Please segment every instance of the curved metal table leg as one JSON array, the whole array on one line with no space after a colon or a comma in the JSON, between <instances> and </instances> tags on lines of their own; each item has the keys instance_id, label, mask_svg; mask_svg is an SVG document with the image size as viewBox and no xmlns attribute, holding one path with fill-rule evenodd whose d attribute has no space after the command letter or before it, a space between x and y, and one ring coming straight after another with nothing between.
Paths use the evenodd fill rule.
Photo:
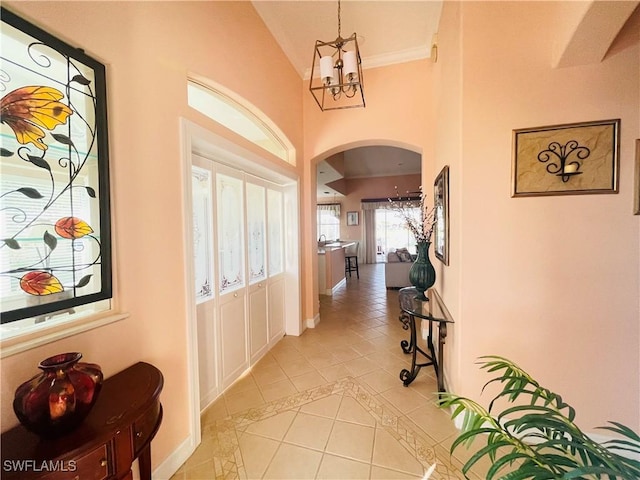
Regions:
<instances>
[{"instance_id":1,"label":"curved metal table leg","mask_svg":"<svg viewBox=\"0 0 640 480\"><path fill-rule=\"evenodd\" d=\"M402 369L398 377L403 381L404 386L408 386L416 377L422 366L434 365L434 361L433 348L430 348L431 352L431 355L427 353L417 346L417 339L415 323L415 319L413 315L404 313L401 315L401 321L406 324L405 321L408 321L410 332L410 344L405 340L401 341L401 346L405 354L411 353L412 355L411 369ZM429 361L421 363L418 363L417 358L418 353L424 356ZM402 319L405 315L405 320Z\"/></svg>"}]
</instances>

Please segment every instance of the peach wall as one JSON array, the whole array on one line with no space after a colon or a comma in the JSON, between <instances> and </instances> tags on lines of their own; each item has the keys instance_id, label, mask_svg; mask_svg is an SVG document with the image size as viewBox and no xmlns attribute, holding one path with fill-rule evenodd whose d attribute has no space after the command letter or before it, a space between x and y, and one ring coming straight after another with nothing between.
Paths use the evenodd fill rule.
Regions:
<instances>
[{"instance_id":1,"label":"peach wall","mask_svg":"<svg viewBox=\"0 0 640 480\"><path fill-rule=\"evenodd\" d=\"M429 179L427 184L432 184L434 130L433 126L433 98L430 83L432 64L427 60L411 62L367 70L363 72L367 108L321 112L307 88L303 93L305 179L306 192L303 199L303 209L309 213L303 221L303 249L310 252L315 251L317 238L315 220L316 188L316 162L340 151L359 146L374 145L389 145L408 149L423 155L422 179ZM304 293L303 306L306 318L313 318L318 312L317 281L315 291ZM303 275L309 284L315 280L317 268L317 259L307 254L303 266Z\"/></svg>"},{"instance_id":2,"label":"peach wall","mask_svg":"<svg viewBox=\"0 0 640 480\"><path fill-rule=\"evenodd\" d=\"M512 358L551 389L559 391L578 411L578 422L587 430L615 419L637 429L640 424L640 337L638 306L640 251L637 216L632 216L634 139L639 136L639 50L637 44L597 64L557 69L551 68L555 37L564 38L561 22L547 22L568 7L567 3L539 2L467 2L456 5L446 2L439 36L460 45L446 61L447 47L441 44L440 90L455 100L456 92L446 86L449 80L460 85L460 113L446 120L452 129L438 130L437 151L444 153L438 160L451 165L453 215L460 215L452 237L453 269L444 271L444 297L455 316L457 369L452 373L455 392L477 398L486 378L474 363L479 355L496 354ZM621 118L620 194L510 198L512 129L611 118Z\"/></svg>"},{"instance_id":3,"label":"peach wall","mask_svg":"<svg viewBox=\"0 0 640 480\"><path fill-rule=\"evenodd\" d=\"M212 123L186 106L186 75L191 72L211 79L236 92L268 115L285 133L298 151L298 165L302 164L302 116L301 81L249 2L4 2L11 9L97 58L107 65L110 146L111 156L116 299L121 310L131 314L128 319L3 359L1 363L2 377L2 430L17 423L10 407L15 387L35 373L38 362L47 356L64 351L81 351L86 360L100 364L108 376L140 360L152 363L164 372L165 384L162 400L165 413L162 426L153 444L152 459L154 468L176 449L187 436L189 425L187 389L185 268L183 257L183 206L181 151L178 119L183 116L208 128L214 128ZM216 132L237 140L233 135L221 128ZM302 167L288 168L294 174L302 174Z\"/></svg>"},{"instance_id":4,"label":"peach wall","mask_svg":"<svg viewBox=\"0 0 640 480\"><path fill-rule=\"evenodd\" d=\"M445 2L442 12L438 36L438 61L434 66L433 90L436 101L434 110L436 139L435 146L435 169L436 173L445 165L449 165L449 188L450 192L449 205L449 265L445 266L441 261L434 262L436 273L436 286L456 323L454 327L448 330L447 345L445 350L446 380L450 389L456 391L462 377L461 368L461 347L465 332L465 323L467 319L460 314L462 293L466 286L462 283L460 258L464 242L461 236L461 226L464 219L460 201L464 174L462 163L461 143L462 133L462 31L461 26L462 4L458 2ZM474 239L463 239L470 242Z\"/></svg>"}]
</instances>

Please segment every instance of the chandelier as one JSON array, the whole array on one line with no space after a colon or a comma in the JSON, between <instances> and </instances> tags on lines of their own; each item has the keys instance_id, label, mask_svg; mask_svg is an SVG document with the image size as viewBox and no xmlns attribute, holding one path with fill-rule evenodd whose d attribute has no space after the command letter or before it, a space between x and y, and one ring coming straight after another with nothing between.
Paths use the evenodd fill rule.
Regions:
<instances>
[{"instance_id":1,"label":"chandelier","mask_svg":"<svg viewBox=\"0 0 640 480\"><path fill-rule=\"evenodd\" d=\"M341 9L340 0L338 0L338 35L335 40L328 42L317 40L315 44L309 89L322 111L351 108L365 107L364 91L363 91L361 59L355 31L350 37L345 39L341 37ZM319 67L320 74L319 78L314 75Z\"/></svg>"}]
</instances>

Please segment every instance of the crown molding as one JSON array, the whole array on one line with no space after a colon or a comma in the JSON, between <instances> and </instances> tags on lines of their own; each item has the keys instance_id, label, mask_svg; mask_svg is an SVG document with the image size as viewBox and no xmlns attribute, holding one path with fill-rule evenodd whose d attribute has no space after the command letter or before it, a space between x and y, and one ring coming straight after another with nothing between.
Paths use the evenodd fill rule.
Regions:
<instances>
[{"instance_id":1,"label":"crown molding","mask_svg":"<svg viewBox=\"0 0 640 480\"><path fill-rule=\"evenodd\" d=\"M418 60L427 59L431 57L431 45L425 44L420 46L409 49L372 56L362 58L362 66L363 70L375 68ZM306 80L310 80L311 67L305 68L303 79Z\"/></svg>"}]
</instances>

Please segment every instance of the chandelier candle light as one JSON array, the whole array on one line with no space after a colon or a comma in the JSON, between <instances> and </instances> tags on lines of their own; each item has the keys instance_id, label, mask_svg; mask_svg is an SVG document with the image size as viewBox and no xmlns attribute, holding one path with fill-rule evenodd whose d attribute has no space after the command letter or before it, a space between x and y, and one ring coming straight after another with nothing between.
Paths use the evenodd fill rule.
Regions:
<instances>
[{"instance_id":1,"label":"chandelier candle light","mask_svg":"<svg viewBox=\"0 0 640 480\"><path fill-rule=\"evenodd\" d=\"M340 1L338 1L338 35L336 39L330 42L316 41L310 79L310 91L322 111L351 108L365 107L365 103L362 79L362 68L356 33L345 39L341 37L341 8ZM317 66L319 66L320 76L316 77Z\"/></svg>"}]
</instances>

